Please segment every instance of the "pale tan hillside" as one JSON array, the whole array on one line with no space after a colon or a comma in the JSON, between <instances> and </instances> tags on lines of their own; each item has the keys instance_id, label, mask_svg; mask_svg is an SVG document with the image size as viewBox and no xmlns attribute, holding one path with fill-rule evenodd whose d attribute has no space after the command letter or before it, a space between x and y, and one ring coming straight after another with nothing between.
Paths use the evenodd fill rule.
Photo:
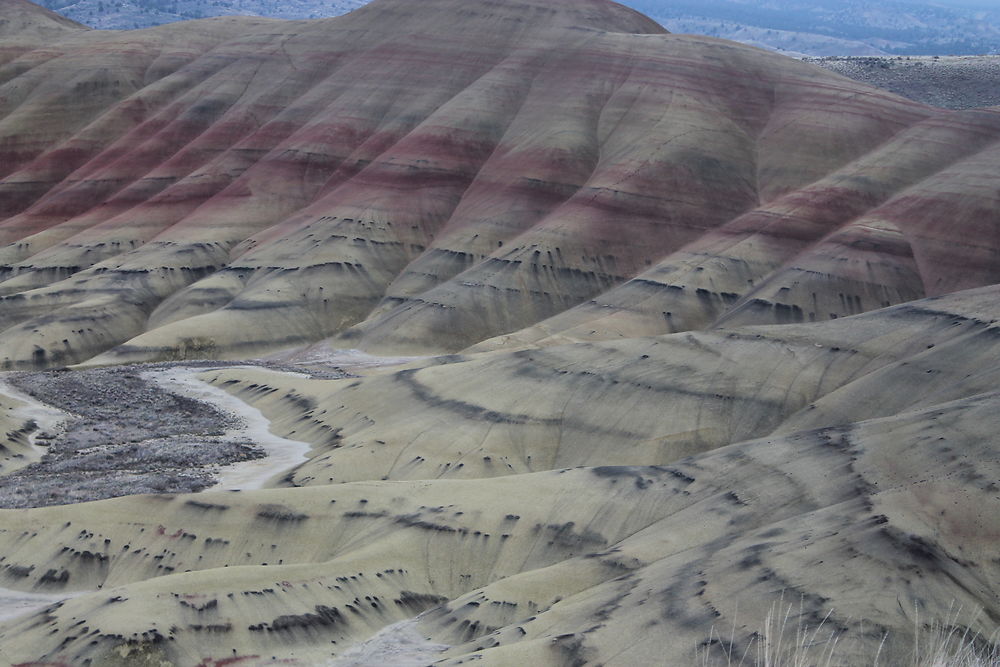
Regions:
<instances>
[{"instance_id":1,"label":"pale tan hillside","mask_svg":"<svg viewBox=\"0 0 1000 667\"><path fill-rule=\"evenodd\" d=\"M3 586L44 592L97 590L7 626L2 644L13 660L39 659L101 664L122 645L182 665L231 656L270 655L312 665L428 608L415 627L432 643L450 647L440 657L460 662L472 652L491 662L636 664L670 654L667 664L689 664L714 627L734 630L741 651L772 605L794 603L796 618L811 628L829 614L824 630L839 636L836 665L855 665L890 632L887 656L902 660L918 618L941 618L958 606L973 630L988 634L999 613L995 594L1000 576L993 554L1000 513L998 458L990 434L997 428L995 288L987 288L823 324L755 328L434 360L358 379L301 381L281 373L237 369L210 371L205 378L262 407L279 431L314 442L313 459L288 479L298 487L239 493L139 497L3 514Z\"/></svg>"},{"instance_id":2,"label":"pale tan hillside","mask_svg":"<svg viewBox=\"0 0 1000 667\"><path fill-rule=\"evenodd\" d=\"M30 436L36 429L33 425L29 413L25 411L25 403L5 394L0 396L0 430L3 434L2 441L2 453L0 453L0 473L8 473L20 467L37 458L39 454L31 447Z\"/></svg>"}]
</instances>

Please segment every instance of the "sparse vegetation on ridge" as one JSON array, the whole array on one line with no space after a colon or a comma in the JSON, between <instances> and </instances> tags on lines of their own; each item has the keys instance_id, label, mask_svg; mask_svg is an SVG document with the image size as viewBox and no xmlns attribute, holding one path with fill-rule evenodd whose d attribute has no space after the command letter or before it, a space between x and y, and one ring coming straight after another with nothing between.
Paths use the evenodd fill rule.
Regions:
<instances>
[{"instance_id":1,"label":"sparse vegetation on ridge","mask_svg":"<svg viewBox=\"0 0 1000 667\"><path fill-rule=\"evenodd\" d=\"M785 604L783 595L780 601L772 604L760 630L754 632L748 642L737 643L735 623L728 637L721 636L713 626L710 635L711 639L699 650L701 667L828 667L846 664L836 648L843 630L826 626L832 610L817 624L806 626L802 623L803 612L793 604ZM873 655L861 662L852 659L852 667L1000 667L1000 627L987 637L958 622L960 610L956 610L949 618L921 624L919 610L915 608L910 657L904 663L887 661L882 654L890 635L884 633ZM860 631L864 633L864 624L860 623ZM972 620L981 615L974 614Z\"/></svg>"},{"instance_id":2,"label":"sparse vegetation on ridge","mask_svg":"<svg viewBox=\"0 0 1000 667\"><path fill-rule=\"evenodd\" d=\"M843 75L923 103L954 110L972 109L1000 105L1000 55L988 56L963 56L863 57L806 59L807 61Z\"/></svg>"}]
</instances>

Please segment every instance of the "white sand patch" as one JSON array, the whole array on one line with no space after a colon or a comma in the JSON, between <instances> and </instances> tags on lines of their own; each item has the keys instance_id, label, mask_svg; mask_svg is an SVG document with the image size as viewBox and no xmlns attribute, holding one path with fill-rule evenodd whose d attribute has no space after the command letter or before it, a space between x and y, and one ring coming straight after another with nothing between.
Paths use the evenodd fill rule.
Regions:
<instances>
[{"instance_id":1,"label":"white sand patch","mask_svg":"<svg viewBox=\"0 0 1000 667\"><path fill-rule=\"evenodd\" d=\"M269 360L280 361L293 365L310 366L331 366L350 371L372 368L401 365L429 358L424 356L379 356L370 354L358 349L346 349L332 348L324 342L302 349L297 349L291 352L278 354L268 358Z\"/></svg>"},{"instance_id":2,"label":"white sand patch","mask_svg":"<svg viewBox=\"0 0 1000 667\"><path fill-rule=\"evenodd\" d=\"M372 355L357 349L332 349L325 353L317 353L302 360L306 362L321 363L345 367L365 368L400 365L427 358L419 356L382 356Z\"/></svg>"},{"instance_id":3,"label":"white sand patch","mask_svg":"<svg viewBox=\"0 0 1000 667\"><path fill-rule=\"evenodd\" d=\"M236 415L241 425L225 432L223 438L251 442L264 450L267 457L233 464L218 469L219 481L207 491L262 489L269 480L308 460L306 455L312 446L307 443L278 436L269 431L270 422L259 410L239 400L225 391L200 380L197 376L211 368L192 368L179 366L168 369L145 371L143 377L172 392L207 403L226 413Z\"/></svg>"},{"instance_id":4,"label":"white sand patch","mask_svg":"<svg viewBox=\"0 0 1000 667\"><path fill-rule=\"evenodd\" d=\"M34 612L56 603L85 594L90 591L79 592L68 594L43 594L23 592L4 588L0 588L0 622L11 620Z\"/></svg>"},{"instance_id":5,"label":"white sand patch","mask_svg":"<svg viewBox=\"0 0 1000 667\"><path fill-rule=\"evenodd\" d=\"M342 655L328 664L328 667L381 667L389 665L396 667L422 667L438 659L440 653L451 647L446 645L433 643L424 637L417 629L415 620L411 619L387 626L367 640L351 648Z\"/></svg>"}]
</instances>

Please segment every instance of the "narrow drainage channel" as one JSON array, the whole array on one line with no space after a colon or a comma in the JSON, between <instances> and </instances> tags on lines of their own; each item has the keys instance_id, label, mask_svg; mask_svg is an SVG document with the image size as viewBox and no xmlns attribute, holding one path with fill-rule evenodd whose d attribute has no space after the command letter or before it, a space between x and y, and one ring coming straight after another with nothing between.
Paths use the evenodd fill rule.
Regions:
<instances>
[{"instance_id":1,"label":"narrow drainage channel","mask_svg":"<svg viewBox=\"0 0 1000 667\"><path fill-rule=\"evenodd\" d=\"M225 432L222 437L236 441L250 441L265 452L265 457L234 463L217 469L218 482L205 491L260 489L270 480L307 461L307 453L312 447L307 443L278 436L269 431L270 422L260 411L220 389L198 379L196 375L210 369L178 367L145 372L143 376L166 390L210 405L221 412L235 417L238 424Z\"/></svg>"}]
</instances>

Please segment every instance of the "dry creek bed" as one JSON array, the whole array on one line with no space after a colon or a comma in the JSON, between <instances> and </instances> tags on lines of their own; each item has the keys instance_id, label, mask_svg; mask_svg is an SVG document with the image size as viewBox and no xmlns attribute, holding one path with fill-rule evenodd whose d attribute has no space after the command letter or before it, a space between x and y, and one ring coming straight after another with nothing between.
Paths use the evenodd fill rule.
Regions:
<instances>
[{"instance_id":1,"label":"dry creek bed","mask_svg":"<svg viewBox=\"0 0 1000 667\"><path fill-rule=\"evenodd\" d=\"M215 485L220 467L265 456L264 450L252 438L232 436L242 419L237 415L225 412L208 403L174 393L143 376L145 372L179 367L190 368L248 364L217 362L175 364L146 364L94 369L12 373L6 380L19 390L68 414L58 427L36 434L35 443L46 450L41 460L0 478L0 508L22 508L75 503L140 493L181 493L202 491ZM337 371L327 371L324 377L338 377Z\"/></svg>"}]
</instances>

